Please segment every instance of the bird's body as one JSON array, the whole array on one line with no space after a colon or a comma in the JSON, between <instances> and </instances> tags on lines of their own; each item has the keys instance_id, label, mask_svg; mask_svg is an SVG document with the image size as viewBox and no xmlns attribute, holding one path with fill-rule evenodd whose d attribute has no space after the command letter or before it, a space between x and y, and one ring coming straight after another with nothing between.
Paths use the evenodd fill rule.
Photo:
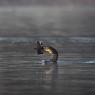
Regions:
<instances>
[{"instance_id":1,"label":"bird's body","mask_svg":"<svg viewBox=\"0 0 95 95\"><path fill-rule=\"evenodd\" d=\"M37 52L37 54L40 54L38 55L43 54L48 54L50 57L50 61L54 63L57 63L58 58L58 54L57 50L50 46L45 46L41 43L38 41L37 44L37 48L36 46Z\"/></svg>"}]
</instances>

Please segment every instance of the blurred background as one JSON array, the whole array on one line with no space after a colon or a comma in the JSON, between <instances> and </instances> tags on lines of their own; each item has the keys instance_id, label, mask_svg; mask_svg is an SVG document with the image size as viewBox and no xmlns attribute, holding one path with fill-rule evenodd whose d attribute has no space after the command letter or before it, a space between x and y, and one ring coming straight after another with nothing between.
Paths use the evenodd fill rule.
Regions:
<instances>
[{"instance_id":1,"label":"blurred background","mask_svg":"<svg viewBox=\"0 0 95 95\"><path fill-rule=\"evenodd\" d=\"M42 36L42 35L47 36L84 36L95 36L95 30L94 26L95 22L95 9L94 4L95 6L95 1L93 0L51 0L53 1L49 0L0 0L0 36L39 36L39 35Z\"/></svg>"}]
</instances>

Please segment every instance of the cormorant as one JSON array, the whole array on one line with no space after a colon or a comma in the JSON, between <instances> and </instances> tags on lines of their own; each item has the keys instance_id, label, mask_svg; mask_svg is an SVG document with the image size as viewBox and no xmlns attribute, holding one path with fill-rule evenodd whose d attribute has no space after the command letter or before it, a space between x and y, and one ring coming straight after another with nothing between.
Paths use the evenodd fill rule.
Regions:
<instances>
[{"instance_id":1,"label":"cormorant","mask_svg":"<svg viewBox=\"0 0 95 95\"><path fill-rule=\"evenodd\" d=\"M51 46L46 46L40 41L36 41L36 45L35 49L37 50L37 54L39 55L42 54L46 54L46 53L50 55L51 56L50 61L51 62L54 64L56 64L58 59L58 53L56 49Z\"/></svg>"}]
</instances>

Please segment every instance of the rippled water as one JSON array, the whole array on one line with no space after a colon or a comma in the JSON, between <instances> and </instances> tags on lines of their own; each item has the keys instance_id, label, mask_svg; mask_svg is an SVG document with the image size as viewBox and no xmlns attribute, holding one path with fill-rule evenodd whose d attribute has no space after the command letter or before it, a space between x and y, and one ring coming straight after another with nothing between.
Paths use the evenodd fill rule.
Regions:
<instances>
[{"instance_id":1,"label":"rippled water","mask_svg":"<svg viewBox=\"0 0 95 95\"><path fill-rule=\"evenodd\" d=\"M95 87L95 65L91 63L95 63L95 54L94 50L95 46L95 38L85 37L43 37L21 38L11 37L13 38L8 38L4 37L6 38L0 38L0 95L33 95L31 94L36 95L40 94L42 95L46 95L50 94L55 95L61 94L66 95L94 95L95 91L94 89ZM44 56L38 56L33 48L33 47L35 40L42 40L47 44L53 46L57 49L59 53L59 57L58 64L56 65L51 65L47 66L41 64L41 60L44 59Z\"/></svg>"}]
</instances>

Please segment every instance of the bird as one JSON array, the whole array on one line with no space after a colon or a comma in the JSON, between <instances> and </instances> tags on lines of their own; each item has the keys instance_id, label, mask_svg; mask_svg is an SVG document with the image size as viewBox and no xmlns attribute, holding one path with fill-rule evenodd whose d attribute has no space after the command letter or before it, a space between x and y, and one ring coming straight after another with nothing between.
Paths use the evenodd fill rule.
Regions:
<instances>
[{"instance_id":1,"label":"bird","mask_svg":"<svg viewBox=\"0 0 95 95\"><path fill-rule=\"evenodd\" d=\"M35 49L36 49L38 55L44 54L45 56L46 54L50 55L51 59L50 57L50 60L42 60L43 62L47 64L50 63L56 64L58 59L58 51L53 47L48 45L44 45L42 41L36 41L36 45Z\"/></svg>"}]
</instances>

